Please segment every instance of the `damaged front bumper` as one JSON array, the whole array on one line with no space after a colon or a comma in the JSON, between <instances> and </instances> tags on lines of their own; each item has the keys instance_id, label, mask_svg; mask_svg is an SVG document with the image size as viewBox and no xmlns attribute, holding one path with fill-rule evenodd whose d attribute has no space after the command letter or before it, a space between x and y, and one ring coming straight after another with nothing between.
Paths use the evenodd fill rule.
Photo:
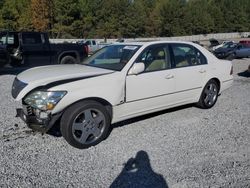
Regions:
<instances>
[{"instance_id":1,"label":"damaged front bumper","mask_svg":"<svg viewBox=\"0 0 250 188\"><path fill-rule=\"evenodd\" d=\"M53 127L53 126L60 117L61 117L62 113L60 113L53 115L51 113L47 114L47 117L43 118L38 117L38 116L33 113L27 112L26 107L22 108L24 109L20 108L16 109L16 117L20 117L27 125L28 127L32 129L40 132L45 133Z\"/></svg>"}]
</instances>

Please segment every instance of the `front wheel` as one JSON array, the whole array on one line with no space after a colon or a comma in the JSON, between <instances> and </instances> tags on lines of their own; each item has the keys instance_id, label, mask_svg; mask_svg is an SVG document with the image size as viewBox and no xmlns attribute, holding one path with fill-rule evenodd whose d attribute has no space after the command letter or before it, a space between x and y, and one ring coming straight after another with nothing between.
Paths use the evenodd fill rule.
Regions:
<instances>
[{"instance_id":1,"label":"front wheel","mask_svg":"<svg viewBox=\"0 0 250 188\"><path fill-rule=\"evenodd\" d=\"M93 146L97 144L106 138L108 134L110 125L110 117L105 107L101 104L97 102L93 101L83 101L73 105L66 110L63 115L61 119L61 125L60 127L62 135L68 143L74 147L81 149L87 148Z\"/></svg>"},{"instance_id":2,"label":"front wheel","mask_svg":"<svg viewBox=\"0 0 250 188\"><path fill-rule=\"evenodd\" d=\"M226 59L228 60L232 60L236 58L236 53L234 52L235 53L231 53Z\"/></svg>"},{"instance_id":3,"label":"front wheel","mask_svg":"<svg viewBox=\"0 0 250 188\"><path fill-rule=\"evenodd\" d=\"M219 89L218 85L215 80L210 80L205 86L203 90L198 103L196 104L200 107L204 109L206 109L210 108L214 106L216 102L218 97Z\"/></svg>"}]
</instances>

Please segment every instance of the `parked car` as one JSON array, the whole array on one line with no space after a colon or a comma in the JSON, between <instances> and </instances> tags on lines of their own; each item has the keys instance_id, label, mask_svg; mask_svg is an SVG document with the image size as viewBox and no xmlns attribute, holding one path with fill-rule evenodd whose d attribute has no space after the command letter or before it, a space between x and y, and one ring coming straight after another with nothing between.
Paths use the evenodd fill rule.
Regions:
<instances>
[{"instance_id":1,"label":"parked car","mask_svg":"<svg viewBox=\"0 0 250 188\"><path fill-rule=\"evenodd\" d=\"M8 54L6 50L6 48L0 40L0 68L4 66L9 62L9 58Z\"/></svg>"},{"instance_id":2,"label":"parked car","mask_svg":"<svg viewBox=\"0 0 250 188\"><path fill-rule=\"evenodd\" d=\"M212 48L212 47L220 45L220 43L217 39L211 38L210 40L209 38L210 46L208 47Z\"/></svg>"},{"instance_id":3,"label":"parked car","mask_svg":"<svg viewBox=\"0 0 250 188\"><path fill-rule=\"evenodd\" d=\"M250 46L243 44L245 45L241 44L243 45L239 45L235 51L233 55L235 58L245 58L250 57Z\"/></svg>"},{"instance_id":4,"label":"parked car","mask_svg":"<svg viewBox=\"0 0 250 188\"><path fill-rule=\"evenodd\" d=\"M90 55L91 55L98 50L107 45L105 44L107 43L99 44L96 40L90 39L86 39L88 40L84 40L78 41L78 43L87 45L88 49L89 56Z\"/></svg>"},{"instance_id":5,"label":"parked car","mask_svg":"<svg viewBox=\"0 0 250 188\"><path fill-rule=\"evenodd\" d=\"M250 47L250 40L242 40L238 42L241 44L242 44L247 47Z\"/></svg>"},{"instance_id":6,"label":"parked car","mask_svg":"<svg viewBox=\"0 0 250 188\"><path fill-rule=\"evenodd\" d=\"M213 51L226 45L236 43L233 41L223 41L222 43L216 46L214 46L212 47L212 51Z\"/></svg>"},{"instance_id":7,"label":"parked car","mask_svg":"<svg viewBox=\"0 0 250 188\"><path fill-rule=\"evenodd\" d=\"M189 42L156 41L158 42L134 43L124 43L114 44L103 48L85 60L82 64L74 65L56 65L37 68L27 70L17 75L14 81L12 89L12 95L17 101L22 100L23 108L17 110L17 115L33 129L46 132L54 125L56 121L60 121L60 129L63 136L69 144L77 148L86 148L97 144L107 137L111 124L131 118L177 106L191 103L195 103L200 107L205 109L213 107L217 101L218 95L231 86L233 81L232 62L225 60L220 60L200 45Z\"/></svg>"},{"instance_id":8,"label":"parked car","mask_svg":"<svg viewBox=\"0 0 250 188\"><path fill-rule=\"evenodd\" d=\"M47 33L33 32L1 32L0 35L1 46L0 53L2 63L0 64L5 64L10 63L14 66L19 66L23 65L27 66L32 65L39 66L37 65L59 64L78 63L88 56L87 50L87 46L85 44L81 44L64 43L58 44L50 43Z\"/></svg>"},{"instance_id":9,"label":"parked car","mask_svg":"<svg viewBox=\"0 0 250 188\"><path fill-rule=\"evenodd\" d=\"M215 56L221 59L229 59L231 60L236 58L240 58L249 57L250 55L250 47L243 45L239 43L240 44L234 43L230 43L226 44L222 47L215 50L214 51Z\"/></svg>"},{"instance_id":10,"label":"parked car","mask_svg":"<svg viewBox=\"0 0 250 188\"><path fill-rule=\"evenodd\" d=\"M237 49L238 45L237 43L228 43L223 46L219 48L214 50L213 52L216 57L222 59L227 59L225 58L231 59L236 57L231 57L233 56L236 49Z\"/></svg>"},{"instance_id":11,"label":"parked car","mask_svg":"<svg viewBox=\"0 0 250 188\"><path fill-rule=\"evenodd\" d=\"M87 40L86 39L85 44L88 45L89 54L92 54L96 51L100 49L99 45L98 44L95 40Z\"/></svg>"},{"instance_id":12,"label":"parked car","mask_svg":"<svg viewBox=\"0 0 250 188\"><path fill-rule=\"evenodd\" d=\"M199 42L201 41L192 41L193 43L198 44L201 46L205 46Z\"/></svg>"}]
</instances>

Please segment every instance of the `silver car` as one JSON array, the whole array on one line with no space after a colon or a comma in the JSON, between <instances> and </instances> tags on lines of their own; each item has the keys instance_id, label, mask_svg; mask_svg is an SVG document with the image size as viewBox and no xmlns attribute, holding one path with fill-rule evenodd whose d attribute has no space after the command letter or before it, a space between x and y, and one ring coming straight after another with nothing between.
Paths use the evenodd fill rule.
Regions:
<instances>
[{"instance_id":1,"label":"silver car","mask_svg":"<svg viewBox=\"0 0 250 188\"><path fill-rule=\"evenodd\" d=\"M235 57L239 58L243 58L250 57L250 46L240 45L238 45L236 50L235 53Z\"/></svg>"}]
</instances>

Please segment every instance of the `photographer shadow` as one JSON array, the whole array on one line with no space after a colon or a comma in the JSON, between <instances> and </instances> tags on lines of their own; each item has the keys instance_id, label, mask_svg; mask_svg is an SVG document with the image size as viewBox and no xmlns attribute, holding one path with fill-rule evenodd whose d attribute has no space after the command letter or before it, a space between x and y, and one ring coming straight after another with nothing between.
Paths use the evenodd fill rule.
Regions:
<instances>
[{"instance_id":1,"label":"photographer shadow","mask_svg":"<svg viewBox=\"0 0 250 188\"><path fill-rule=\"evenodd\" d=\"M135 187L146 188L168 188L167 182L165 180L161 174L159 174L155 173L151 167L150 162L150 160L148 154L144 151L139 151L136 156L135 158L130 158L124 166L123 170L113 182L110 187L111 188L131 188Z\"/></svg>"}]
</instances>

